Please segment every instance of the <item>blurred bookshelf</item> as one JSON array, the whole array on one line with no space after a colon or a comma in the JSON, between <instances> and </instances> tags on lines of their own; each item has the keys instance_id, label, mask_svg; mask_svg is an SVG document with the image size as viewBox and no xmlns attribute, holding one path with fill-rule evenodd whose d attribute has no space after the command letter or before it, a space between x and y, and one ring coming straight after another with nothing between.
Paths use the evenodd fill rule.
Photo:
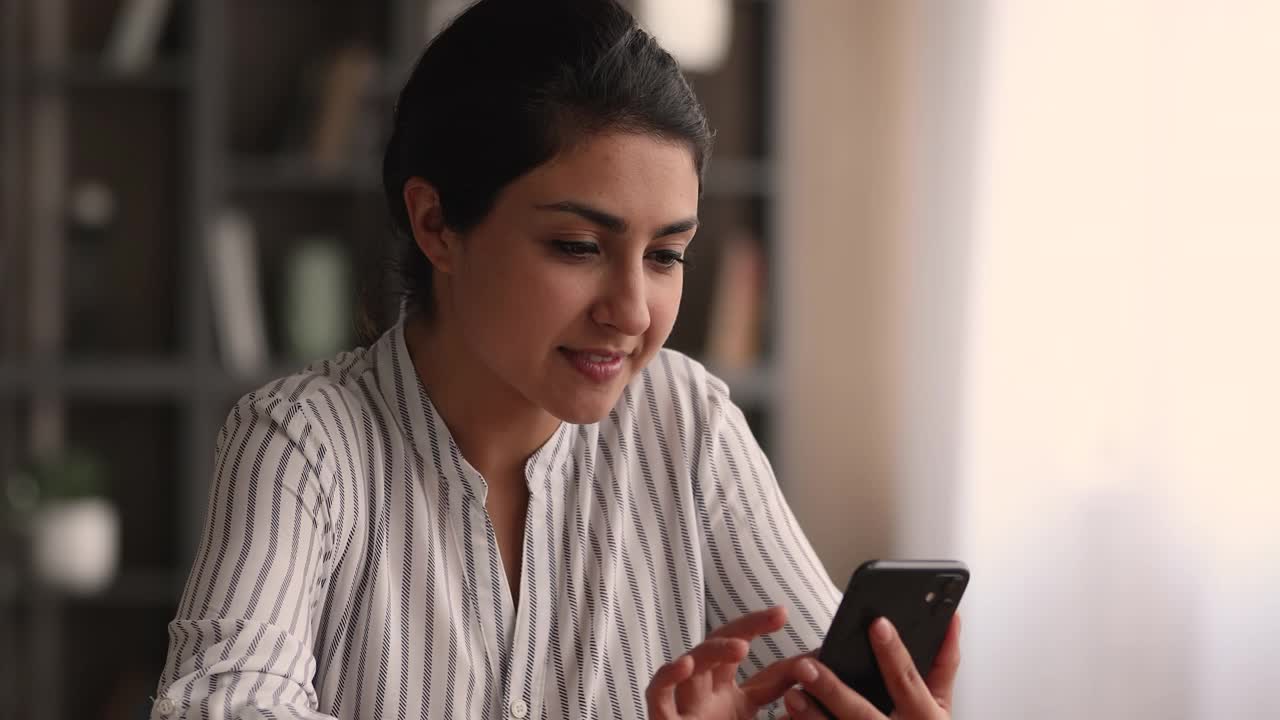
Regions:
<instances>
[{"instance_id":1,"label":"blurred bookshelf","mask_svg":"<svg viewBox=\"0 0 1280 720\"><path fill-rule=\"evenodd\" d=\"M156 61L140 71L124 71L104 64L101 59L90 57L74 58L61 66L35 68L31 73L28 81L36 90L87 89L126 90L163 90L184 91L192 85L191 68L186 59L178 58Z\"/></svg>"},{"instance_id":2,"label":"blurred bookshelf","mask_svg":"<svg viewBox=\"0 0 1280 720\"><path fill-rule=\"evenodd\" d=\"M281 285L300 247L322 237L350 269L350 284L340 303L354 310L357 292L390 243L379 177L380 152L395 95L425 41L429 0L383 0L359 4L332 0L0 0L0 155L4 155L0 218L0 478L8 478L41 447L86 447L104 460L122 527L120 569L108 589L86 598L64 594L34 582L19 532L0 523L0 718L135 717L161 672L167 631L202 525L216 433L237 397L271 379L294 372L312 358L291 351ZM770 413L777 395L771 355L769 258L775 253L771 148L772 4L762 0L733 0L733 37L727 59L715 72L689 74L718 134L708 173L698 236L690 250L681 317L667 345L700 358L725 379L767 450L771 443ZM236 368L218 318L226 293L210 264L220 220L233 207L254 235L247 247L265 349L251 368ZM762 277L754 315L739 317L759 334L746 349L719 356L708 349L734 294L725 294L727 255L744 242L757 249ZM111 59L122 16L148 4L165 13L143 60ZM321 153L316 115L323 114L339 57L360 80ZM336 350L356 343L351 321Z\"/></svg>"}]
</instances>

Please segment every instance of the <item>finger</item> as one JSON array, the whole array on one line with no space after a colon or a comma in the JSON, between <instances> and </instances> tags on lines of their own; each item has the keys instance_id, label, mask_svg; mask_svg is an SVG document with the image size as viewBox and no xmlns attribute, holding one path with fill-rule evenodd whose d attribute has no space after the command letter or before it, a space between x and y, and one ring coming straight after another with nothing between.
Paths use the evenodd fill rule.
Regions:
<instances>
[{"instance_id":1,"label":"finger","mask_svg":"<svg viewBox=\"0 0 1280 720\"><path fill-rule=\"evenodd\" d=\"M684 655L663 666L655 673L646 690L646 699L650 718L654 720L674 720L678 718L673 691L675 687L692 673L694 662L689 656Z\"/></svg>"},{"instance_id":2,"label":"finger","mask_svg":"<svg viewBox=\"0 0 1280 720\"><path fill-rule=\"evenodd\" d=\"M784 697L784 703L789 715L797 720L830 720L830 716L825 713L804 691L798 688L794 688L786 693Z\"/></svg>"},{"instance_id":3,"label":"finger","mask_svg":"<svg viewBox=\"0 0 1280 720\"><path fill-rule=\"evenodd\" d=\"M728 667L731 676L747 653L748 645L746 641L736 638L708 638L686 654L694 660L690 676L676 686L675 697L677 707L687 707L698 698L710 693L714 688L713 677L721 668Z\"/></svg>"},{"instance_id":4,"label":"finger","mask_svg":"<svg viewBox=\"0 0 1280 720\"><path fill-rule=\"evenodd\" d=\"M776 631L782 628L787 620L785 607L777 606L744 615L710 633L708 637L735 637L749 642L760 635ZM715 686L720 687L736 680L737 667L722 666L714 672L713 681Z\"/></svg>"},{"instance_id":5,"label":"finger","mask_svg":"<svg viewBox=\"0 0 1280 720\"><path fill-rule=\"evenodd\" d=\"M800 676L799 665L804 660L813 661L813 653L805 653L773 663L751 677L741 685L741 689L751 703L758 707L768 705L781 698L788 689L803 681Z\"/></svg>"},{"instance_id":6,"label":"finger","mask_svg":"<svg viewBox=\"0 0 1280 720\"><path fill-rule=\"evenodd\" d=\"M927 686L939 705L946 709L951 710L955 679L959 668L961 658L959 641L961 626L960 616L957 612L953 617L944 641L925 680Z\"/></svg>"},{"instance_id":7,"label":"finger","mask_svg":"<svg viewBox=\"0 0 1280 720\"><path fill-rule=\"evenodd\" d=\"M888 618L881 617L873 622L870 629L871 644L887 689L896 708L909 715L913 712L924 712L936 708L937 704L928 687L920 676L914 662Z\"/></svg>"},{"instance_id":8,"label":"finger","mask_svg":"<svg viewBox=\"0 0 1280 720\"><path fill-rule=\"evenodd\" d=\"M720 688L732 683L736 683L736 677L741 664L746 658L750 650L750 645L748 641L740 638L711 638L717 641L727 641L735 644L735 657L731 660L724 660L711 671L710 679L713 687Z\"/></svg>"},{"instance_id":9,"label":"finger","mask_svg":"<svg viewBox=\"0 0 1280 720\"><path fill-rule=\"evenodd\" d=\"M820 713L814 717L824 717L821 710L811 700L817 700L833 715L844 720L887 720L879 710L867 700L851 689L824 664L810 658L800 658L795 667L796 676L805 691L812 695L812 699L804 699L816 713Z\"/></svg>"},{"instance_id":10,"label":"finger","mask_svg":"<svg viewBox=\"0 0 1280 720\"><path fill-rule=\"evenodd\" d=\"M724 663L738 664L745 657L749 646L746 641L736 638L708 638L686 654L694 660L693 675Z\"/></svg>"},{"instance_id":11,"label":"finger","mask_svg":"<svg viewBox=\"0 0 1280 720\"><path fill-rule=\"evenodd\" d=\"M723 663L714 668L711 673L711 681L714 688L723 688L735 683L742 660L746 657L749 647L747 645L748 650L743 652L743 657L736 662L732 663Z\"/></svg>"},{"instance_id":12,"label":"finger","mask_svg":"<svg viewBox=\"0 0 1280 720\"><path fill-rule=\"evenodd\" d=\"M760 635L774 632L782 628L786 622L786 609L780 605L767 609L751 612L723 625L708 635L708 637L734 637L749 641Z\"/></svg>"}]
</instances>

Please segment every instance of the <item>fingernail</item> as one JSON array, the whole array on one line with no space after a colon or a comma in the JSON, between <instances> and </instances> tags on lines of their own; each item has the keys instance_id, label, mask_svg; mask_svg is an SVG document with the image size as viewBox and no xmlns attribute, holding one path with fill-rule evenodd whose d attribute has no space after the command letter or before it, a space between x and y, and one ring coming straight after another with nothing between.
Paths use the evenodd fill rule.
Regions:
<instances>
[{"instance_id":1,"label":"fingernail","mask_svg":"<svg viewBox=\"0 0 1280 720\"><path fill-rule=\"evenodd\" d=\"M789 694L790 703L793 709L797 713L801 713L808 709L808 703L804 697L804 692L797 690L792 690Z\"/></svg>"},{"instance_id":2,"label":"fingernail","mask_svg":"<svg viewBox=\"0 0 1280 720\"><path fill-rule=\"evenodd\" d=\"M874 640L881 645L885 645L889 643L892 637L893 631L889 621L885 618L881 617L874 622L871 629L872 635Z\"/></svg>"},{"instance_id":3,"label":"fingernail","mask_svg":"<svg viewBox=\"0 0 1280 720\"><path fill-rule=\"evenodd\" d=\"M797 675L800 680L805 683L811 683L817 680L818 676L818 671L816 665L811 661L806 659L799 662L797 666Z\"/></svg>"}]
</instances>

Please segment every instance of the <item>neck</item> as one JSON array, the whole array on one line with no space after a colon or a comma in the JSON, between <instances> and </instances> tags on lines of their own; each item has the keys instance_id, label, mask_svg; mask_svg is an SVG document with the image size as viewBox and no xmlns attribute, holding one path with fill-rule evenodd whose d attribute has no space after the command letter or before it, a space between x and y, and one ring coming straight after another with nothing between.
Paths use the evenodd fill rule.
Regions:
<instances>
[{"instance_id":1,"label":"neck","mask_svg":"<svg viewBox=\"0 0 1280 720\"><path fill-rule=\"evenodd\" d=\"M405 319L405 339L413 365L431 400L468 463L484 476L491 487L518 480L524 483L524 467L529 457L551 438L560 425L560 420L532 403L513 388L495 377L487 366L468 352L461 336L443 316L429 320L421 316L412 316Z\"/></svg>"}]
</instances>

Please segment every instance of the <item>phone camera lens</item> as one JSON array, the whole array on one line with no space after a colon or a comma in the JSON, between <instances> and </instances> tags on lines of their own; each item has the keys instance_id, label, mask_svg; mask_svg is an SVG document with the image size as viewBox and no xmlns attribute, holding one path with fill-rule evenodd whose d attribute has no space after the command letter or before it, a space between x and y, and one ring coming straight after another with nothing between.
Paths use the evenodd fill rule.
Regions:
<instances>
[{"instance_id":1,"label":"phone camera lens","mask_svg":"<svg viewBox=\"0 0 1280 720\"><path fill-rule=\"evenodd\" d=\"M944 598L942 601L932 606L932 614L935 616L948 612L953 612L957 603L951 598Z\"/></svg>"}]
</instances>

